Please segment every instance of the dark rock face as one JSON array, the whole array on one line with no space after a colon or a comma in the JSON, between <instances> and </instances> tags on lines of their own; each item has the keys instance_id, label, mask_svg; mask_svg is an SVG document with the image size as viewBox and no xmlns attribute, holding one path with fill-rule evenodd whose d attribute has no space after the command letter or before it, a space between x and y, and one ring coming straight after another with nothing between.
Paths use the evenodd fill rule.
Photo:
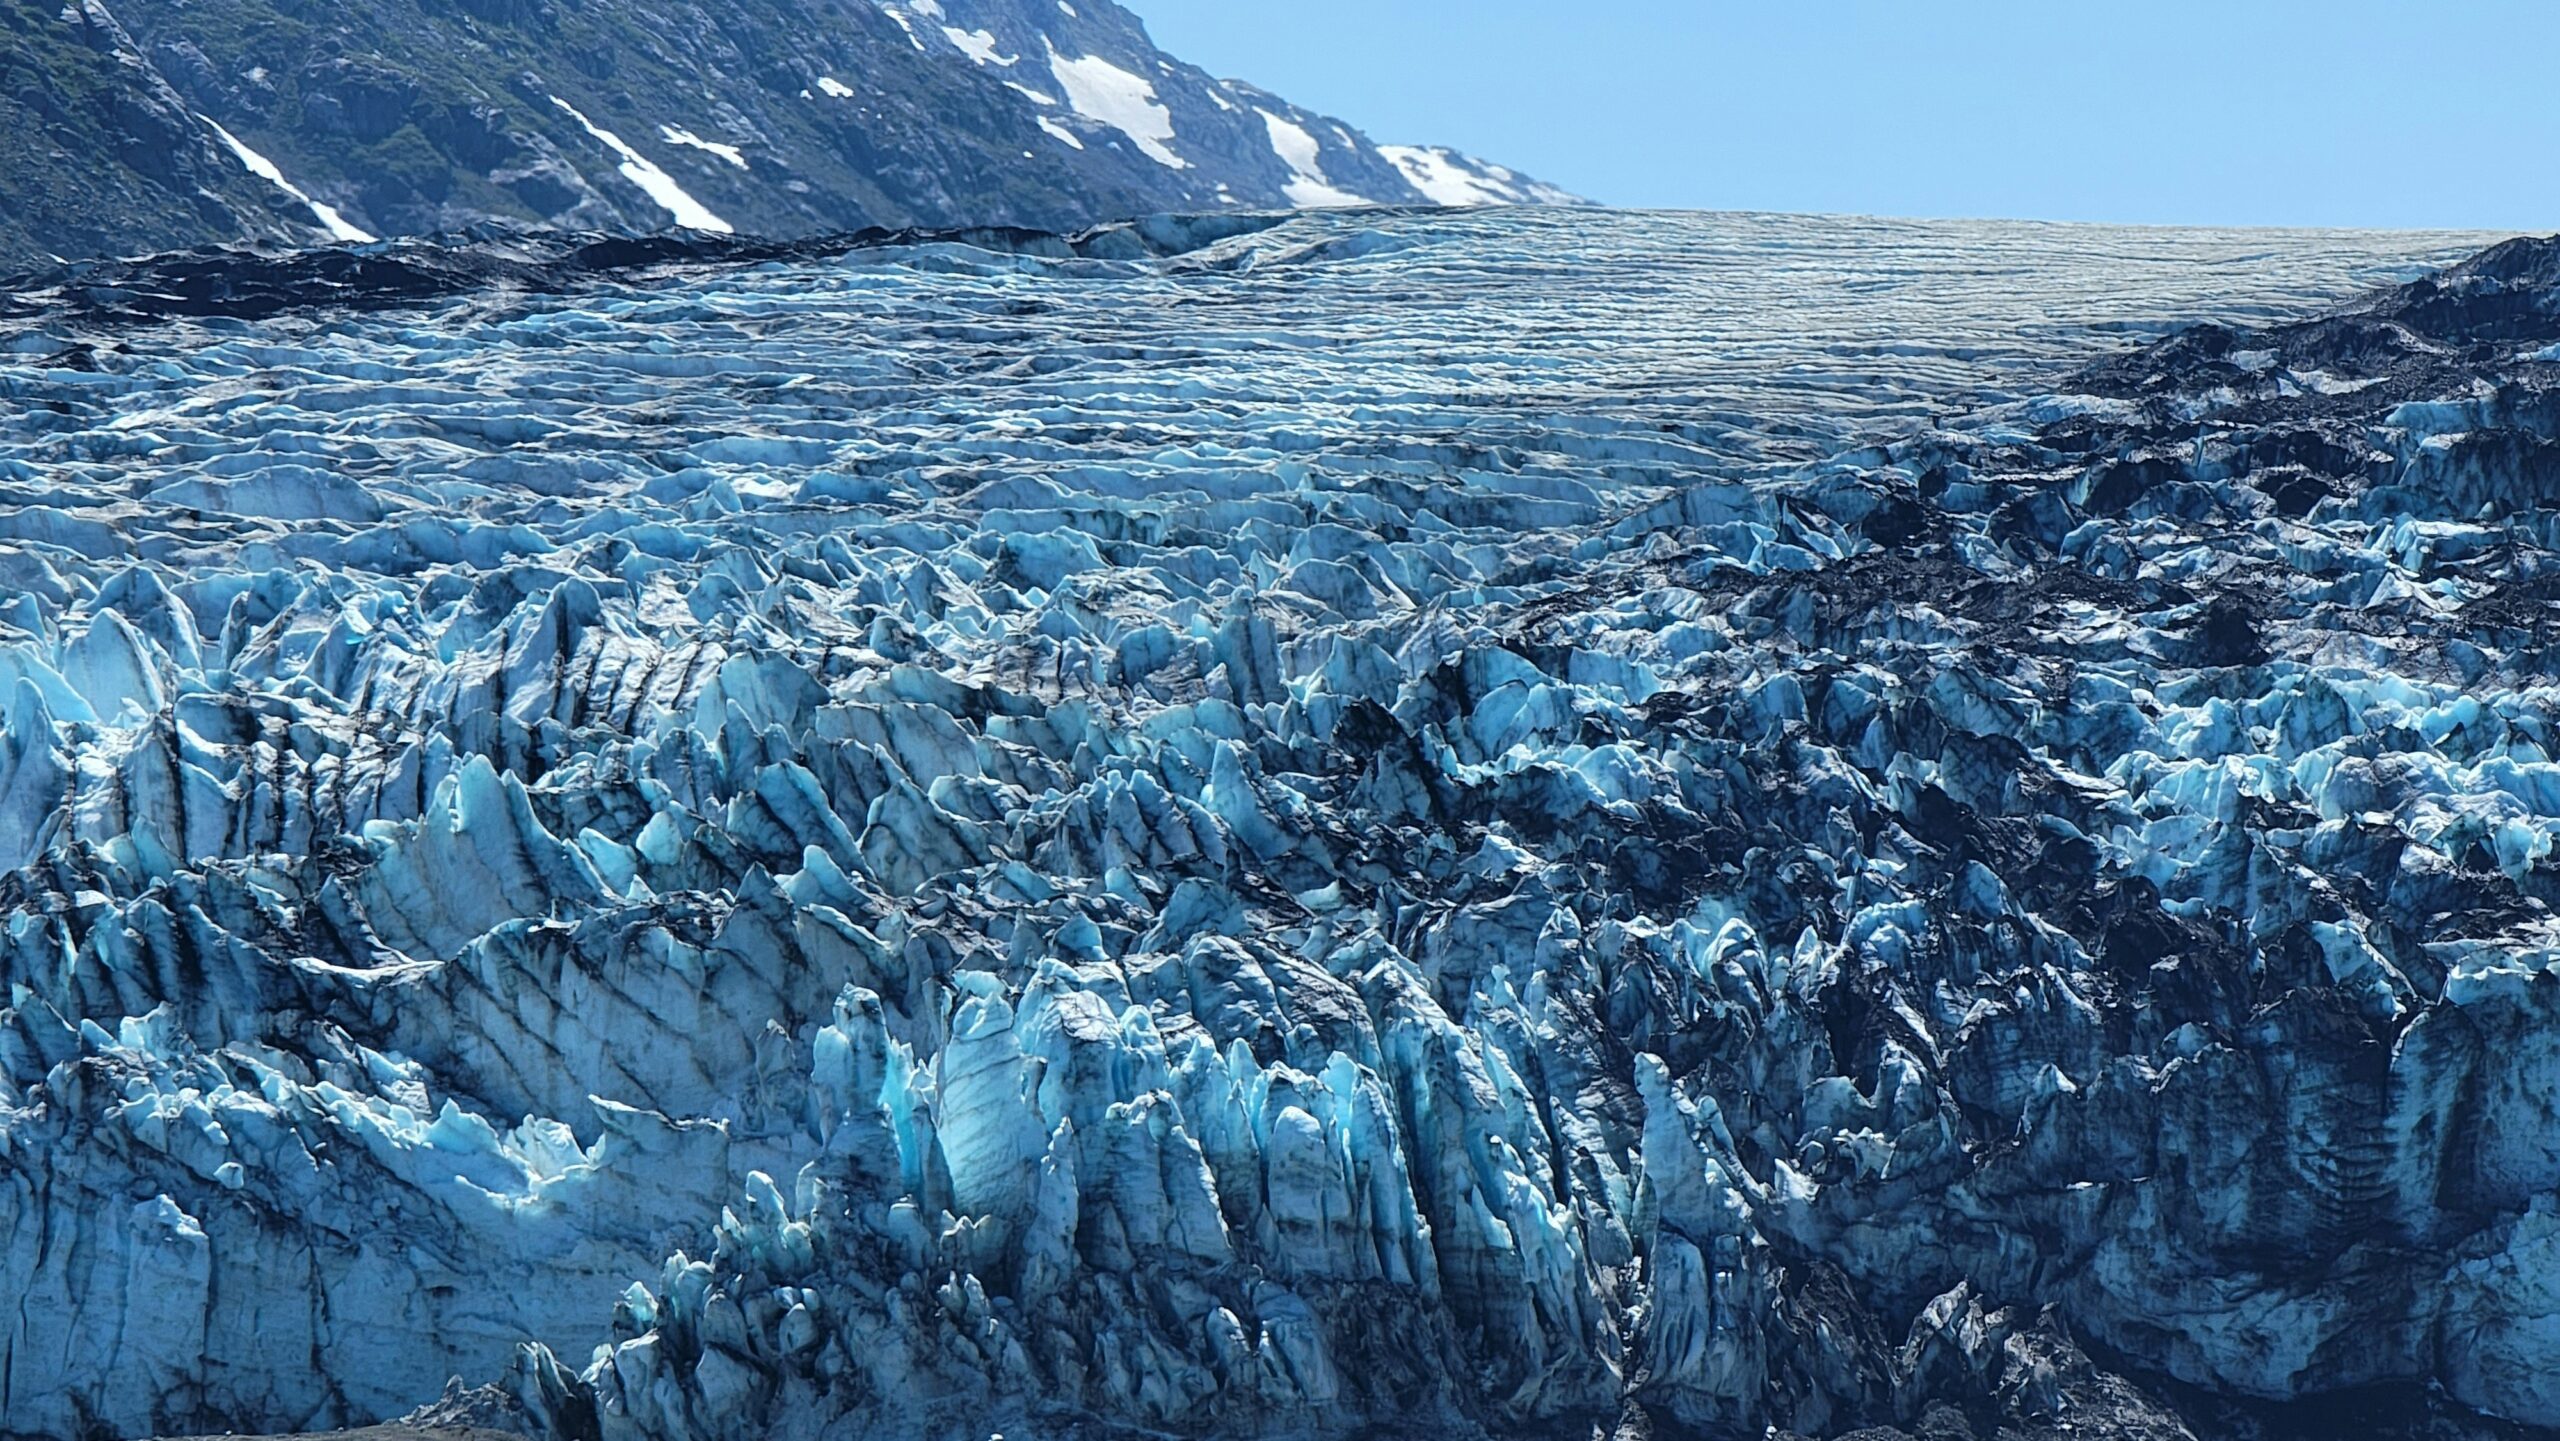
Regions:
<instances>
[{"instance_id":1,"label":"dark rock face","mask_svg":"<svg viewBox=\"0 0 2560 1441\"><path fill-rule=\"evenodd\" d=\"M1134 214L1315 205L1563 201L1562 192L1453 153L1377 146L1340 123L1162 56L1136 19L1108 0L1062 9L1052 0L740 0L720 4L479 0L393 0L341 7L286 0L118 0L73 6L6 0L10 170L0 173L0 265L133 254L197 243L436 233L491 223L650 232L672 224L785 238L879 226L1028 225L1061 229ZM252 176L215 124L276 168L281 184Z\"/></svg>"},{"instance_id":2,"label":"dark rock face","mask_svg":"<svg viewBox=\"0 0 2560 1441\"><path fill-rule=\"evenodd\" d=\"M309 238L308 217L273 214L269 193L189 112L185 101L103 4L8 0L0 6L0 265L26 264L47 258L134 253L209 240L291 242Z\"/></svg>"}]
</instances>

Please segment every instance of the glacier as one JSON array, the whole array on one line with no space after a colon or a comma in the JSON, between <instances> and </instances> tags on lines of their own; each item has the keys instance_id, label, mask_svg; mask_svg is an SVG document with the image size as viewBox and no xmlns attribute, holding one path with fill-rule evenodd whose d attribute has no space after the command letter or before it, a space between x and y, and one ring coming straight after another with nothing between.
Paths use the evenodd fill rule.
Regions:
<instances>
[{"instance_id":1,"label":"glacier","mask_svg":"<svg viewBox=\"0 0 2560 1441\"><path fill-rule=\"evenodd\" d=\"M2560 1425L2560 934L2554 646L2560 248L2471 238L1526 211L1168 218L1084 233L912 232L833 242L468 240L73 268L0 308L0 1433L58 1438L317 1429L387 1419L482 1386L531 1434L565 1438L1254 1436L2163 1437Z\"/></svg>"}]
</instances>

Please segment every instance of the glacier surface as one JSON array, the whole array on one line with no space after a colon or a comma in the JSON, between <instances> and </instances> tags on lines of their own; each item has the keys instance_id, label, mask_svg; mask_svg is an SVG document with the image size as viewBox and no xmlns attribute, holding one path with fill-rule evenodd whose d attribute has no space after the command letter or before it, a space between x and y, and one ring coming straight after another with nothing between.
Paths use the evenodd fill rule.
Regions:
<instances>
[{"instance_id":1,"label":"glacier surface","mask_svg":"<svg viewBox=\"0 0 2560 1441\"><path fill-rule=\"evenodd\" d=\"M2551 621L2560 385L2527 363L2560 338L2552 255L2528 246L2340 310L2476 249L2476 239L1527 212L1163 221L1064 241L993 232L764 255L661 241L567 280L515 257L420 283L411 259L203 262L66 279L0 330L0 1433L56 1437L311 1429L389 1417L484 1381L559 1438L1325 1435L1430 1424L1460 1435L2179 1436L2349 1396L2560 1425L2560 987Z\"/></svg>"}]
</instances>

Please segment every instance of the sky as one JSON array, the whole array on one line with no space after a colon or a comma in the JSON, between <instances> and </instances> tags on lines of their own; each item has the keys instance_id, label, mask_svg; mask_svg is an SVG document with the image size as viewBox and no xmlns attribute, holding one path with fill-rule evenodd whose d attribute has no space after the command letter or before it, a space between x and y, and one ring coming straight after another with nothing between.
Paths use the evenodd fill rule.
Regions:
<instances>
[{"instance_id":1,"label":"sky","mask_svg":"<svg viewBox=\"0 0 2560 1441\"><path fill-rule=\"evenodd\" d=\"M2132 222L2560 230L2560 107L2550 79L2560 55L2559 0L1599 0L1126 0L1168 52L1352 122L1381 142L1452 144L1613 205Z\"/></svg>"}]
</instances>

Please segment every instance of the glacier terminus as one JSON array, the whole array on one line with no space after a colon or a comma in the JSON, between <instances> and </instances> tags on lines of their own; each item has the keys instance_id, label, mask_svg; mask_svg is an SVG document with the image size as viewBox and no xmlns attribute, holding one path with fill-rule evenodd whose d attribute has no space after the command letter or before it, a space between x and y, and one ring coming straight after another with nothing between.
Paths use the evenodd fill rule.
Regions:
<instances>
[{"instance_id":1,"label":"glacier terminus","mask_svg":"<svg viewBox=\"0 0 2560 1441\"><path fill-rule=\"evenodd\" d=\"M71 266L17 284L0 324L0 1434L69 1439L318 1431L447 1407L560 1441L1250 1437L2510 1437L2560 1427L2560 688L2560 245L2462 235L2154 230L1527 209L1170 217L1081 231L912 231L799 242L475 237Z\"/></svg>"}]
</instances>

